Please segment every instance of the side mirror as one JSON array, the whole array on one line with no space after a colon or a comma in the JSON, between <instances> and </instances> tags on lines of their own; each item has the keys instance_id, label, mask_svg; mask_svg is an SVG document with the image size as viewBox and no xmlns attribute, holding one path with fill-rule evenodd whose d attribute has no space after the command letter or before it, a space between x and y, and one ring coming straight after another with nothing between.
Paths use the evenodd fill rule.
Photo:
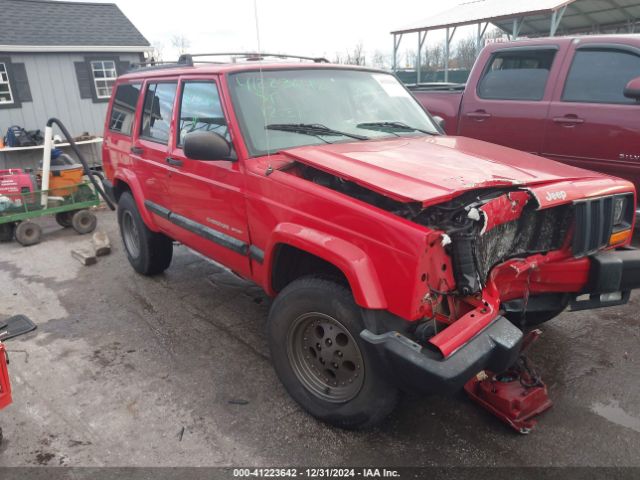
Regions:
<instances>
[{"instance_id":1,"label":"side mirror","mask_svg":"<svg viewBox=\"0 0 640 480\"><path fill-rule=\"evenodd\" d=\"M628 98L635 99L636 101L640 101L640 77L636 77L628 82L624 90L624 96Z\"/></svg>"},{"instance_id":2,"label":"side mirror","mask_svg":"<svg viewBox=\"0 0 640 480\"><path fill-rule=\"evenodd\" d=\"M439 116L433 116L433 119L436 123L442 130L444 133L445 129L446 121L441 117Z\"/></svg>"},{"instance_id":3,"label":"side mirror","mask_svg":"<svg viewBox=\"0 0 640 480\"><path fill-rule=\"evenodd\" d=\"M229 160L231 149L229 142L217 133L209 131L197 131L186 134L184 141L184 150L185 156L191 159L207 161L224 160Z\"/></svg>"}]
</instances>

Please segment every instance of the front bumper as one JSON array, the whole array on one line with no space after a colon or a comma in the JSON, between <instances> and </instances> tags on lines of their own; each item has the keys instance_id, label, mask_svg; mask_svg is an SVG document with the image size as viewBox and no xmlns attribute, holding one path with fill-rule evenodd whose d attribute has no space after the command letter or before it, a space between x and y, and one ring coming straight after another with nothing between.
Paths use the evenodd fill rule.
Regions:
<instances>
[{"instance_id":1,"label":"front bumper","mask_svg":"<svg viewBox=\"0 0 640 480\"><path fill-rule=\"evenodd\" d=\"M629 248L598 253L590 257L590 265L589 280L583 292L574 296L570 303L570 307L573 311L620 305L628 301L631 290L640 288L640 250Z\"/></svg>"},{"instance_id":2,"label":"front bumper","mask_svg":"<svg viewBox=\"0 0 640 480\"><path fill-rule=\"evenodd\" d=\"M424 392L443 393L451 393L461 389L472 376L485 369L499 372L507 369L517 360L523 335L521 331L505 318L500 316L471 340L448 357L443 359L441 355L425 348L400 333L393 331L378 335L365 328L359 335L376 348L387 362L393 375L404 383Z\"/></svg>"}]
</instances>

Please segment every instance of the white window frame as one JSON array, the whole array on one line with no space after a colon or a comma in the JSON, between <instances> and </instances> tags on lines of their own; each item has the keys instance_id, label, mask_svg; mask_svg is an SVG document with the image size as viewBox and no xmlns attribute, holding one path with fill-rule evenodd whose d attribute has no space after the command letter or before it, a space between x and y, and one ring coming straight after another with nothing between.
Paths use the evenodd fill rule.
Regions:
<instances>
[{"instance_id":1,"label":"white window frame","mask_svg":"<svg viewBox=\"0 0 640 480\"><path fill-rule=\"evenodd\" d=\"M96 97L98 100L110 99L117 76L116 62L113 60L92 60L90 63ZM100 92L106 88L109 92L106 94Z\"/></svg>"},{"instance_id":2,"label":"white window frame","mask_svg":"<svg viewBox=\"0 0 640 480\"><path fill-rule=\"evenodd\" d=\"M0 61L0 85L6 85L8 89L8 92L10 99L9 101L0 99L0 105L9 105L15 103L15 101L11 87L10 80L6 63Z\"/></svg>"}]
</instances>

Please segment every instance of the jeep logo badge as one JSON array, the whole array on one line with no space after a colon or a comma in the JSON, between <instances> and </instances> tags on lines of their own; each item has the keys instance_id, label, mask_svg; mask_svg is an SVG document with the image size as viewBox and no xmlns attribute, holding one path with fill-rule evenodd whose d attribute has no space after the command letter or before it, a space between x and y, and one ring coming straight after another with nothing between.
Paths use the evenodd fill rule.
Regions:
<instances>
[{"instance_id":1,"label":"jeep logo badge","mask_svg":"<svg viewBox=\"0 0 640 480\"><path fill-rule=\"evenodd\" d=\"M547 192L546 196L546 200L550 202L552 201L559 200L565 200L567 195L565 191L557 191L553 192Z\"/></svg>"}]
</instances>

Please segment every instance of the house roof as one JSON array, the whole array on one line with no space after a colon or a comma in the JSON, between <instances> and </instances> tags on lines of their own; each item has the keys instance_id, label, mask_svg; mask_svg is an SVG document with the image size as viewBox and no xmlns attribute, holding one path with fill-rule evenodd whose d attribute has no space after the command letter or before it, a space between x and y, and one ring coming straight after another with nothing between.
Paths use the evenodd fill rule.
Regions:
<instances>
[{"instance_id":1,"label":"house roof","mask_svg":"<svg viewBox=\"0 0 640 480\"><path fill-rule=\"evenodd\" d=\"M112 47L141 47L137 51L145 51L151 45L115 4L42 0L0 0L0 51L5 47L19 47L23 50L38 50L41 46L48 50L80 50L86 47L100 47L104 49Z\"/></svg>"}]
</instances>

